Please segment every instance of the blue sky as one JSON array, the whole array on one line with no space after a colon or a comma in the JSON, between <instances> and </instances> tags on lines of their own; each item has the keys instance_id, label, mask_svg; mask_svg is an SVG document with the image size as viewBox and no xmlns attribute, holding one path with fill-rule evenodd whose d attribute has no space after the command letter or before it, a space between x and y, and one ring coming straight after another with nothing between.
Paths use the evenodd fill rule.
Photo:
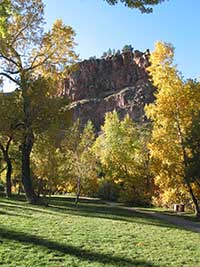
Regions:
<instances>
[{"instance_id":1,"label":"blue sky","mask_svg":"<svg viewBox=\"0 0 200 267\"><path fill-rule=\"evenodd\" d=\"M56 18L62 18L65 24L72 26L76 33L76 40L77 44L76 51L80 54L80 58L84 59L95 55L98 57L109 48L121 49L125 44L131 44L135 49L144 50L148 48L152 50L156 41L160 40L172 43L175 47L175 59L179 69L183 74L185 78L196 78L200 77L200 17L199 13L200 7L200 0L172 0L155 7L153 14L142 14L138 11L129 9L121 4L114 6L110 6L103 0L45 0L45 17L47 22L46 29L49 29Z\"/></svg>"},{"instance_id":2,"label":"blue sky","mask_svg":"<svg viewBox=\"0 0 200 267\"><path fill-rule=\"evenodd\" d=\"M72 26L76 33L76 41L77 45L76 50L82 60L91 56L95 56L99 57L110 48L115 49L120 49L126 44L131 44L136 49L143 51L147 49L153 50L155 42L159 40L172 43L175 48L175 61L185 78L200 78L200 17L199 13L200 7L200 0L170 0L162 4L155 7L153 14L142 14L137 10L130 9L121 4L114 6L110 6L103 0L44 0L45 8L46 30L49 30L56 18L62 18L65 24ZM10 84L6 84L5 91L9 91L14 89Z\"/></svg>"}]
</instances>

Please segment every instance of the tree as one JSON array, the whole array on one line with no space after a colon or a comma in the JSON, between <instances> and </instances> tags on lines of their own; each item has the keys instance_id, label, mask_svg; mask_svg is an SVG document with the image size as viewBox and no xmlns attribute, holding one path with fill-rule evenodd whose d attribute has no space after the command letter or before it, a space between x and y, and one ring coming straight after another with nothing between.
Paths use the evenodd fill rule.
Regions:
<instances>
[{"instance_id":1,"label":"tree","mask_svg":"<svg viewBox=\"0 0 200 267\"><path fill-rule=\"evenodd\" d=\"M124 53L131 52L132 54L133 50L133 49L132 45L125 45L122 49L123 54Z\"/></svg>"},{"instance_id":2,"label":"tree","mask_svg":"<svg viewBox=\"0 0 200 267\"><path fill-rule=\"evenodd\" d=\"M103 59L105 59L107 56L107 52L103 52L102 56L100 57Z\"/></svg>"},{"instance_id":3,"label":"tree","mask_svg":"<svg viewBox=\"0 0 200 267\"><path fill-rule=\"evenodd\" d=\"M2 153L4 161L5 161L7 170L6 173L6 193L7 197L11 197L11 183L12 167L12 163L11 158L9 154L10 147L12 143L16 137L17 128L21 127L20 121L22 113L22 104L21 100L20 93L16 91L16 92L9 94L5 95L4 93L0 93L0 114L1 118L0 123L0 149Z\"/></svg>"},{"instance_id":4,"label":"tree","mask_svg":"<svg viewBox=\"0 0 200 267\"><path fill-rule=\"evenodd\" d=\"M77 204L79 200L80 194L92 195L96 191L97 187L96 161L92 148L95 138L93 126L90 120L85 126L81 133L80 128L79 122L76 122L71 128L67 130L64 138L61 144L61 150L64 155L68 155L65 163L69 178L71 182L72 187L76 190L76 199L75 204Z\"/></svg>"},{"instance_id":5,"label":"tree","mask_svg":"<svg viewBox=\"0 0 200 267\"><path fill-rule=\"evenodd\" d=\"M109 48L107 54L108 56L112 56L113 55L112 50L113 49Z\"/></svg>"},{"instance_id":6,"label":"tree","mask_svg":"<svg viewBox=\"0 0 200 267\"><path fill-rule=\"evenodd\" d=\"M133 9L138 9L143 13L151 13L153 10L152 6L154 6L161 3L165 1L166 0L142 0L144 1L138 0L105 0L109 3L107 4L113 5L117 4L121 2L122 3L126 6Z\"/></svg>"},{"instance_id":7,"label":"tree","mask_svg":"<svg viewBox=\"0 0 200 267\"><path fill-rule=\"evenodd\" d=\"M190 152L188 163L186 171L187 171L189 177L192 177L194 183L195 182L196 183L199 189L200 189L200 167L199 169L200 163L200 134L199 136L200 130L200 112L196 113L198 114L193 115L191 127L188 130L186 140L186 146L189 148Z\"/></svg>"},{"instance_id":8,"label":"tree","mask_svg":"<svg viewBox=\"0 0 200 267\"><path fill-rule=\"evenodd\" d=\"M197 199L194 192L194 182L188 171L188 167L190 155L190 150L186 141L187 137L187 133L191 126L193 115L200 110L199 106L200 96L199 85L198 87L189 82L184 82L181 76L173 64L174 48L169 44L158 42L155 49L150 58L151 64L149 71L154 84L157 88L155 95L156 101L145 108L147 115L153 122L152 139L149 146L153 163L154 172L156 175L156 181L159 186L161 191L161 195L171 194L173 191L181 200L189 194L194 204L197 217L200 217L200 211Z\"/></svg>"},{"instance_id":9,"label":"tree","mask_svg":"<svg viewBox=\"0 0 200 267\"><path fill-rule=\"evenodd\" d=\"M104 126L102 128L102 133L97 139L94 145L94 150L104 169L105 176L117 184L121 184L121 194L124 200L128 202L145 202L144 198L145 192L145 187L144 189L145 181L145 158L143 152L144 152L140 137L139 130L129 116L126 116L121 122L116 111L112 113L108 113L106 114Z\"/></svg>"},{"instance_id":10,"label":"tree","mask_svg":"<svg viewBox=\"0 0 200 267\"><path fill-rule=\"evenodd\" d=\"M120 55L121 53L122 52L118 49L116 53L116 55Z\"/></svg>"},{"instance_id":11,"label":"tree","mask_svg":"<svg viewBox=\"0 0 200 267\"><path fill-rule=\"evenodd\" d=\"M62 186L66 183L65 174L61 171L63 163L63 157L60 151L59 146L60 141L56 133L51 132L47 131L36 136L35 144L33 148L32 157L31 155L32 163L31 161L32 167L34 180L34 184L38 197L41 194L46 195L47 193L51 194L59 191Z\"/></svg>"},{"instance_id":12,"label":"tree","mask_svg":"<svg viewBox=\"0 0 200 267\"><path fill-rule=\"evenodd\" d=\"M0 4L0 36L3 37L5 36L6 32L7 22L9 15L11 11L11 9L10 0L2 0Z\"/></svg>"},{"instance_id":13,"label":"tree","mask_svg":"<svg viewBox=\"0 0 200 267\"><path fill-rule=\"evenodd\" d=\"M66 70L67 65L71 64L76 57L73 51L74 43L74 32L71 27L65 26L61 20L57 20L54 24L51 31L44 33L43 30L44 19L43 14L44 7L41 0L29 0L24 1L18 0L9 0L11 10L6 21L6 33L0 37L0 55L1 67L0 76L6 78L15 83L17 87L21 90L23 102L23 135L21 143L22 159L22 182L28 201L33 204L37 204L37 198L34 191L31 178L30 167L30 156L34 142L33 120L34 114L32 113L31 100L31 95L36 86L42 88L43 84L41 76L58 82L63 76ZM5 5L4 0L0 5ZM0 28L3 27L1 22Z\"/></svg>"}]
</instances>

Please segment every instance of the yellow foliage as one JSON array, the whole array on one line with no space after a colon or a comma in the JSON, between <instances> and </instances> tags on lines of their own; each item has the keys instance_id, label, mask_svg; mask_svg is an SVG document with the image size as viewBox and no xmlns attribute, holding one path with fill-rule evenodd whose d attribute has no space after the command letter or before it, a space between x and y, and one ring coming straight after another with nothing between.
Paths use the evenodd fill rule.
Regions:
<instances>
[{"instance_id":1,"label":"yellow foliage","mask_svg":"<svg viewBox=\"0 0 200 267\"><path fill-rule=\"evenodd\" d=\"M150 56L151 65L148 69L154 84L157 88L155 95L156 99L155 102L145 107L146 114L153 122L153 127L152 138L149 147L151 155L152 165L152 169L156 177L155 180L160 189L160 197L164 203L188 198L188 193L185 184L186 179L187 179L185 171L185 158L190 156L190 151L185 145L186 133L191 126L193 113L200 111L199 101L200 99L200 90L195 90L193 82L184 82L180 74L177 70L176 66L173 65L174 49L172 45L161 42L157 42L155 46L155 50Z\"/></svg>"}]
</instances>

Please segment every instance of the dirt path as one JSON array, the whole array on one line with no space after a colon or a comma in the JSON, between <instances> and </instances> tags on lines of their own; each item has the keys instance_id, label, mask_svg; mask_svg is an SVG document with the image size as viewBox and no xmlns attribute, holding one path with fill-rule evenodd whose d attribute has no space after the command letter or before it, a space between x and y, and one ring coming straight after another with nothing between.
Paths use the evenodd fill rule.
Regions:
<instances>
[{"instance_id":1,"label":"dirt path","mask_svg":"<svg viewBox=\"0 0 200 267\"><path fill-rule=\"evenodd\" d=\"M140 210L139 208L129 207L122 206L117 204L118 203L111 202L107 202L105 203L111 206L116 207L123 209L129 210L135 212L148 215L149 216L160 219L175 225L180 226L191 231L197 232L200 233L200 222L196 222L190 221L186 219L179 217L175 215L171 215L163 214L160 212L144 210Z\"/></svg>"},{"instance_id":2,"label":"dirt path","mask_svg":"<svg viewBox=\"0 0 200 267\"><path fill-rule=\"evenodd\" d=\"M179 217L175 215L169 215L163 214L159 212L149 211L145 211L135 208L130 208L130 210L132 210L135 212L146 214L155 218L157 218L163 220L172 224L174 224L182 227L189 230L200 233L200 222L196 222L190 221L186 219ZM126 206L125 208L127 209Z\"/></svg>"}]
</instances>

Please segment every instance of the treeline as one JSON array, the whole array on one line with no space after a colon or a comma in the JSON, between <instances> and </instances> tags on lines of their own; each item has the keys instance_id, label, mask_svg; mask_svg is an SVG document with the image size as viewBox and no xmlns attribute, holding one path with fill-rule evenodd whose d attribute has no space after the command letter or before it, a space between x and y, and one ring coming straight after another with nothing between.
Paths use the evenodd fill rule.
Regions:
<instances>
[{"instance_id":1,"label":"treeline","mask_svg":"<svg viewBox=\"0 0 200 267\"><path fill-rule=\"evenodd\" d=\"M97 197L101 197L108 200L115 200L119 199L127 202L141 204L149 204L151 200L153 188L153 182L149 167L149 156L147 152L147 145L150 135L149 125L138 127L128 115L121 122L117 113L113 112L106 115L104 126L102 128L102 132L97 138L92 123L89 121L82 131L78 121L60 132L50 130L35 134L35 141L31 156L31 172L33 181L34 191L38 197L53 194L75 193L78 201L80 195ZM20 162L21 152L19 149L20 143L20 133L18 133L18 138L13 139L9 150L8 157L13 171L12 178L6 160L2 164L3 171L1 176L6 188L7 195L11 197L11 183L12 185L12 191L16 193L23 190L21 178ZM7 170L3 167L7 164Z\"/></svg>"},{"instance_id":2,"label":"treeline","mask_svg":"<svg viewBox=\"0 0 200 267\"><path fill-rule=\"evenodd\" d=\"M193 80L184 81L173 63L174 50L171 45L159 42L151 56L151 65L148 70L157 89L155 93L155 102L145 107L146 116L150 119L148 123L141 125L136 125L128 115L121 121L115 111L106 115L104 124L99 135L97 136L90 121L82 131L78 121L71 125L70 114L67 108L66 100L52 94L48 95L50 84L39 79L30 94L32 122L31 128L34 134L34 144L31 150L30 163L30 170L33 184L32 189L37 197L41 195L53 194L76 193L78 203L79 195L96 196L110 200L119 200L138 205L149 205L153 204L168 206L176 202L183 202L195 208L197 216L199 216L200 179L200 134L200 84ZM6 188L7 195L11 196L11 181L13 191L17 192L23 189L27 195L23 182L21 172L23 168L23 152L21 146L25 129L18 123L23 117L23 104L22 91L18 89L15 93L8 95L2 93L0 97L1 131L0 145L2 158L1 163L2 171L1 176ZM40 82L43 86L41 91Z\"/></svg>"},{"instance_id":3,"label":"treeline","mask_svg":"<svg viewBox=\"0 0 200 267\"><path fill-rule=\"evenodd\" d=\"M130 52L132 53L134 49L132 46L133 45L124 45L124 46L120 51L119 49L117 50L109 48L107 52L103 52L102 57L100 58L105 58L113 56L120 55L122 53L126 53Z\"/></svg>"}]
</instances>

